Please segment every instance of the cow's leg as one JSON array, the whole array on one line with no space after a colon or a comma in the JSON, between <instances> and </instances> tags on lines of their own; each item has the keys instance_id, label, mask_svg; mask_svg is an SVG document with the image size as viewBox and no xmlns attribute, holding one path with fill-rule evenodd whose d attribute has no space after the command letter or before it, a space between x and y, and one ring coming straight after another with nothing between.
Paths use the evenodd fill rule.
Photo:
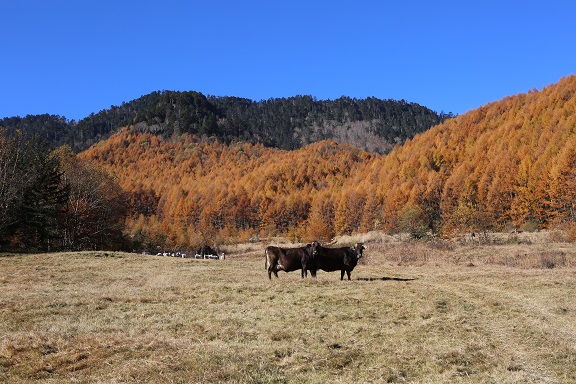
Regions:
<instances>
[{"instance_id":1,"label":"cow's leg","mask_svg":"<svg viewBox=\"0 0 576 384\"><path fill-rule=\"evenodd\" d=\"M268 265L268 274L270 281L272 278L271 276L273 272L275 276L278 277L277 270L277 264L276 266L273 262L272 264Z\"/></svg>"},{"instance_id":2,"label":"cow's leg","mask_svg":"<svg viewBox=\"0 0 576 384\"><path fill-rule=\"evenodd\" d=\"M303 262L302 265L302 278L304 278L308 276L308 267L306 262Z\"/></svg>"},{"instance_id":3,"label":"cow's leg","mask_svg":"<svg viewBox=\"0 0 576 384\"><path fill-rule=\"evenodd\" d=\"M276 268L272 267L268 269L268 275L270 280L272 279L271 277L272 273L274 274L277 279L278 277L278 272L277 274L278 270Z\"/></svg>"},{"instance_id":4,"label":"cow's leg","mask_svg":"<svg viewBox=\"0 0 576 384\"><path fill-rule=\"evenodd\" d=\"M345 270L341 270L341 279L342 281L345 273Z\"/></svg>"},{"instance_id":5,"label":"cow's leg","mask_svg":"<svg viewBox=\"0 0 576 384\"><path fill-rule=\"evenodd\" d=\"M346 271L346 273L349 281L350 279L351 281L351 275L350 277L351 273L350 271Z\"/></svg>"}]
</instances>

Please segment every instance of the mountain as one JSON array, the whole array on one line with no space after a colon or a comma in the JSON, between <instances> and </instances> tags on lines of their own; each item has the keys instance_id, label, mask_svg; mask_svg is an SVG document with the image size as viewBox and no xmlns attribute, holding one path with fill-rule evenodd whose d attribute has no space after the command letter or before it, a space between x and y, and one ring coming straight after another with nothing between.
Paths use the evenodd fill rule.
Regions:
<instances>
[{"instance_id":1,"label":"mountain","mask_svg":"<svg viewBox=\"0 0 576 384\"><path fill-rule=\"evenodd\" d=\"M552 226L575 228L576 217L576 76L571 76L543 89L505 98L449 120L415 136L386 155L371 153L334 140L325 140L288 151L245 142L228 143L183 133L166 140L149 124L124 129L80 154L82 158L100 165L114 175L131 200L127 230L133 240L142 246L182 247L193 246L209 239L222 242L229 238L246 239L250 237L283 234L299 240L328 239L335 235L379 229L391 231L408 230L417 238L431 232L450 235L455 232L499 230L514 226L526 229L548 228ZM216 105L213 101L203 107Z\"/></svg>"},{"instance_id":2,"label":"mountain","mask_svg":"<svg viewBox=\"0 0 576 384\"><path fill-rule=\"evenodd\" d=\"M296 149L314 142L327 139L348 143L372 152L386 153L395 145L449 118L453 114L438 113L414 103L404 101L382 100L376 98L356 99L344 97L334 100L317 100L310 96L299 96L256 101L242 98L206 96L197 92L154 92L118 106L113 106L76 122L57 115L29 115L25 117L13 117L0 120L0 126L12 132L19 128L28 135L39 135L55 147L68 143L77 153L110 136L121 128L133 125L141 132L160 135L164 138L177 137L182 134L190 134L213 137L224 143L244 141L281 149Z\"/></svg>"},{"instance_id":3,"label":"mountain","mask_svg":"<svg viewBox=\"0 0 576 384\"><path fill-rule=\"evenodd\" d=\"M313 136L316 128L331 123L350 124L356 105L361 117L378 110L375 106L366 109L366 101L343 100L342 106L331 109L335 102L317 102L309 97L275 100L255 103L245 99L205 98L200 93L155 93L148 100L109 110L108 122L100 125L103 137L114 120L130 119L131 123L77 155L64 148L59 151L70 162L91 170L76 184L88 190L98 189L102 179L118 192L118 206L127 211L126 220L116 217L134 248L193 248L201 244L283 235L295 241L326 240L338 235L372 230L409 231L415 238L431 234L451 235L471 232L485 234L489 230L561 228L569 237L576 240L576 75L561 79L559 83L500 100L448 120L416 135L383 156L331 138L303 145ZM66 126L71 123L62 118L45 115L23 118L29 124L56 138L66 137ZM8 161L0 161L14 175L12 163L19 164L26 176L34 173L25 167L36 164L33 160L21 161L18 153L28 153L25 146L13 145L15 150L2 143L26 143L21 140L0 140L0 152ZM284 136L269 127L282 127L282 116L291 116L291 127L301 127ZM28 200L31 206L44 194L38 187ZM59 176L59 169L46 161L46 170ZM77 194L75 204L83 207L84 194ZM105 115L92 116L93 122L106 122ZM47 129L43 121L51 121L55 129ZM74 167L70 166L68 176L75 176ZM254 127L244 131L229 127ZM22 183L5 183L10 188ZM290 149L274 148L271 143ZM377 132L376 123L369 128Z\"/></svg>"}]
</instances>

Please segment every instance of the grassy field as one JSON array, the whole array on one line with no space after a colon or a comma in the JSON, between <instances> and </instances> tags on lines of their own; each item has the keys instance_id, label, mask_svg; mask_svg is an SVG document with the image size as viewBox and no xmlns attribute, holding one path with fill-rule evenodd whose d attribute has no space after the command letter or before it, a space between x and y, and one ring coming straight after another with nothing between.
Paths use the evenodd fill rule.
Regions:
<instances>
[{"instance_id":1,"label":"grassy field","mask_svg":"<svg viewBox=\"0 0 576 384\"><path fill-rule=\"evenodd\" d=\"M318 278L301 280L299 272L279 273L280 278L269 281L264 268L263 243L228 248L226 261L200 260L102 252L0 255L0 382L95 383L460 383L576 383L576 246L552 240L548 233L535 237L507 236L483 241L465 238L457 242L408 242L398 238L380 236L340 239L346 242L364 240L368 247L365 258L352 273L352 281L339 281L339 273L318 272Z\"/></svg>"}]
</instances>

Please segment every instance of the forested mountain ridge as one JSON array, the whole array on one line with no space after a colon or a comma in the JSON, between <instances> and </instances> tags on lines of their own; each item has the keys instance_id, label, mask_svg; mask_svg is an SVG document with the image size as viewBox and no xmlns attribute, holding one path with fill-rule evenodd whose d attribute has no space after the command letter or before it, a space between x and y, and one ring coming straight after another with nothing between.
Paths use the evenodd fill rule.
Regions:
<instances>
[{"instance_id":1,"label":"forested mountain ridge","mask_svg":"<svg viewBox=\"0 0 576 384\"><path fill-rule=\"evenodd\" d=\"M295 241L330 240L333 236L373 230L408 231L415 237L501 230L516 227L522 229L560 228L576 240L576 76L569 76L550 86L508 97L448 120L414 136L384 155L369 152L331 138L289 150L268 147L261 143L221 139L211 133L210 127L225 126L216 102L197 94L178 95L193 102L177 102L175 94L165 93L132 119L132 123L77 155L65 146L51 154L35 139L27 142L21 132L11 136L0 128L0 210L0 245L17 250L40 242L43 249L58 247L73 248L117 247L121 244L132 249L193 248L202 243L218 244L258 237L284 235ZM254 108L251 101L233 100L235 106L241 105L238 120ZM196 116L177 106L195 105ZM271 111L281 107L289 111L290 102L283 106L274 101ZM191 135L187 128L207 129ZM55 118L55 124L63 128L66 122ZM206 116L216 118L215 126ZM266 102L259 109L267 111Z\"/></svg>"},{"instance_id":2,"label":"forested mountain ridge","mask_svg":"<svg viewBox=\"0 0 576 384\"><path fill-rule=\"evenodd\" d=\"M142 247L189 247L209 239L214 242L259 235L285 234L299 240L328 239L335 235L381 229L388 231L407 230L417 237L430 233L449 235L455 232L501 230L511 226L529 229L557 227L576 229L576 76L570 76L541 90L505 98L444 122L396 147L388 155L371 154L351 146L327 140L289 151L267 148L260 144L222 143L183 133L177 140L167 140L134 127L123 130L81 154L80 158L102 166L115 176L131 200L126 230L130 237Z\"/></svg>"},{"instance_id":3,"label":"forested mountain ridge","mask_svg":"<svg viewBox=\"0 0 576 384\"><path fill-rule=\"evenodd\" d=\"M113 106L76 122L57 115L29 115L25 117L11 117L0 120L0 127L8 128L9 133L19 129L29 136L38 135L46 140L55 148L66 143L75 151L81 151L113 134L123 127L134 125L141 132L160 135L164 138L175 137L184 134L213 137L224 143L244 141L281 149L296 149L319 140L330 139L347 143L372 152L386 153L395 145L449 118L453 114L438 113L414 103L373 98L359 99L344 97L334 100L317 100L310 96L299 96L258 101L235 97L206 96L197 92L162 91L154 92L118 106Z\"/></svg>"},{"instance_id":4,"label":"forested mountain ridge","mask_svg":"<svg viewBox=\"0 0 576 384\"><path fill-rule=\"evenodd\" d=\"M387 156L376 159L371 180L378 180L374 192L383 203L383 220L390 228L406 217L425 228L439 228L445 233L472 230L478 231L504 228L510 226L532 229L554 226L576 229L576 76L571 75L550 86L505 98L459 116L418 135L392 150ZM366 181L357 179L360 186L370 187Z\"/></svg>"}]
</instances>

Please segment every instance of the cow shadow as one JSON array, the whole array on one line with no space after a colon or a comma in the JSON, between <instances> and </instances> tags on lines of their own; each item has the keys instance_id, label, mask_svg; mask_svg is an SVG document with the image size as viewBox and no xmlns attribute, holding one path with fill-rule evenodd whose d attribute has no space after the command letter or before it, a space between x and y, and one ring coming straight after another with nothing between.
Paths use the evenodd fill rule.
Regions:
<instances>
[{"instance_id":1,"label":"cow shadow","mask_svg":"<svg viewBox=\"0 0 576 384\"><path fill-rule=\"evenodd\" d=\"M402 281L400 282L413 281L417 279L415 278L408 278L388 277L358 277L360 278L356 278L356 280L365 281Z\"/></svg>"}]
</instances>

